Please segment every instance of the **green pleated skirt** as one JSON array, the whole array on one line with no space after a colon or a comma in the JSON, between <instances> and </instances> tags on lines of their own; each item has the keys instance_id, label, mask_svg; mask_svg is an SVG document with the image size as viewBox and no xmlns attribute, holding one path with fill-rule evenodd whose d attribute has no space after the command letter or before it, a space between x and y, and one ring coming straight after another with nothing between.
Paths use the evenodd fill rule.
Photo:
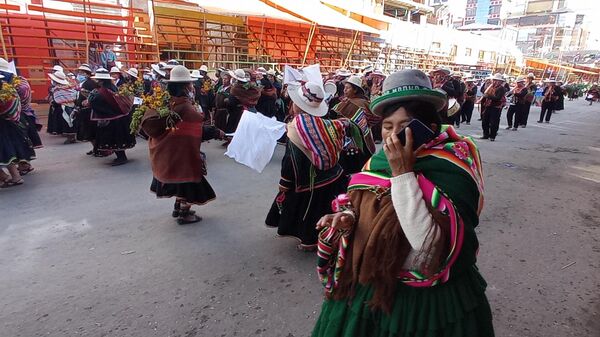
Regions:
<instances>
[{"instance_id":1,"label":"green pleated skirt","mask_svg":"<svg viewBox=\"0 0 600 337\"><path fill-rule=\"evenodd\" d=\"M486 282L474 266L460 275L456 275L444 284L426 288L411 287L399 282L392 311L388 314L378 310L374 311L369 308L368 303L373 295L373 287L366 285L358 285L354 299L348 301L324 300L321 313L312 334L312 337L494 337L491 310L485 294Z\"/></svg>"}]
</instances>

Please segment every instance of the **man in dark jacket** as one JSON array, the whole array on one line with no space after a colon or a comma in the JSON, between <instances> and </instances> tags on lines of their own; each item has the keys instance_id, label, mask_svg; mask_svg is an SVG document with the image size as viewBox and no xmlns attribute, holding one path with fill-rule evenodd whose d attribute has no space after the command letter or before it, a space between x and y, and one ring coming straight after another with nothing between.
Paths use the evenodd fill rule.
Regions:
<instances>
[{"instance_id":1,"label":"man in dark jacket","mask_svg":"<svg viewBox=\"0 0 600 337\"><path fill-rule=\"evenodd\" d=\"M490 141L495 141L500 122L501 112L506 100L505 98L506 90L504 86L505 80L501 74L497 73L492 78L492 82L490 86L486 88L481 103L483 110L482 126L483 130L483 137L480 139L490 139Z\"/></svg>"}]
</instances>

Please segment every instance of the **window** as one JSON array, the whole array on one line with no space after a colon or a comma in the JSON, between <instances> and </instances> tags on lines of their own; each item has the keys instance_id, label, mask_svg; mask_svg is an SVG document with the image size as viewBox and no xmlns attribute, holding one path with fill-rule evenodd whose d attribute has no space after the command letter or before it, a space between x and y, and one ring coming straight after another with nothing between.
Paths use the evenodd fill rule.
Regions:
<instances>
[{"instance_id":1,"label":"window","mask_svg":"<svg viewBox=\"0 0 600 337\"><path fill-rule=\"evenodd\" d=\"M468 8L467 7L465 16L468 17L474 17L476 14L476 8Z\"/></svg>"},{"instance_id":2,"label":"window","mask_svg":"<svg viewBox=\"0 0 600 337\"><path fill-rule=\"evenodd\" d=\"M441 43L439 42L432 42L431 48L435 50L439 50L441 47Z\"/></svg>"},{"instance_id":3,"label":"window","mask_svg":"<svg viewBox=\"0 0 600 337\"><path fill-rule=\"evenodd\" d=\"M485 56L485 51L479 51L478 58L481 61L483 61Z\"/></svg>"},{"instance_id":4,"label":"window","mask_svg":"<svg viewBox=\"0 0 600 337\"><path fill-rule=\"evenodd\" d=\"M490 6L489 9L489 14L491 15L496 14L500 14L500 12L501 6Z\"/></svg>"},{"instance_id":5,"label":"window","mask_svg":"<svg viewBox=\"0 0 600 337\"><path fill-rule=\"evenodd\" d=\"M470 48L466 48L465 51L465 56L471 56L472 52L472 49Z\"/></svg>"},{"instance_id":6,"label":"window","mask_svg":"<svg viewBox=\"0 0 600 337\"><path fill-rule=\"evenodd\" d=\"M493 25L500 25L500 20L498 19L488 19L488 24Z\"/></svg>"},{"instance_id":7,"label":"window","mask_svg":"<svg viewBox=\"0 0 600 337\"><path fill-rule=\"evenodd\" d=\"M453 45L450 52L450 56L456 56L457 54L457 47L458 49L457 45Z\"/></svg>"}]
</instances>

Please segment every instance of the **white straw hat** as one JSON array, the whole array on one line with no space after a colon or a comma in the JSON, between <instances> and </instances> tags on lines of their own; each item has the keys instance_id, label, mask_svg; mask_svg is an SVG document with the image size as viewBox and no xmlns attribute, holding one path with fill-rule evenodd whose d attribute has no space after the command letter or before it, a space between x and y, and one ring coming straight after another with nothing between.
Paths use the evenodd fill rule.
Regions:
<instances>
[{"instance_id":1,"label":"white straw hat","mask_svg":"<svg viewBox=\"0 0 600 337\"><path fill-rule=\"evenodd\" d=\"M526 80L526 78L522 76L520 76L516 79L516 83L523 82L527 81Z\"/></svg>"},{"instance_id":2,"label":"white straw hat","mask_svg":"<svg viewBox=\"0 0 600 337\"><path fill-rule=\"evenodd\" d=\"M208 67L206 65L202 65L199 69L199 71L208 72Z\"/></svg>"},{"instance_id":3,"label":"white straw hat","mask_svg":"<svg viewBox=\"0 0 600 337\"><path fill-rule=\"evenodd\" d=\"M276 75L276 71L272 68L271 68L267 71L267 75L270 75L274 76Z\"/></svg>"},{"instance_id":4,"label":"white straw hat","mask_svg":"<svg viewBox=\"0 0 600 337\"><path fill-rule=\"evenodd\" d=\"M9 62L3 58L0 58L0 71L8 72L9 73L13 73L12 69L10 69ZM61 70L62 72L62 69Z\"/></svg>"},{"instance_id":5,"label":"white straw hat","mask_svg":"<svg viewBox=\"0 0 600 337\"><path fill-rule=\"evenodd\" d=\"M173 83L178 83L193 82L194 80L191 76L190 72L186 67L181 65L178 65L173 68L172 69L170 73L170 79L166 82Z\"/></svg>"},{"instance_id":6,"label":"white straw hat","mask_svg":"<svg viewBox=\"0 0 600 337\"><path fill-rule=\"evenodd\" d=\"M494 74L491 78L492 80L505 81L505 79L502 74L498 73Z\"/></svg>"},{"instance_id":7,"label":"white straw hat","mask_svg":"<svg viewBox=\"0 0 600 337\"><path fill-rule=\"evenodd\" d=\"M263 67L258 67L256 70L257 73L264 75L268 74L267 73L266 69Z\"/></svg>"},{"instance_id":8,"label":"white straw hat","mask_svg":"<svg viewBox=\"0 0 600 337\"><path fill-rule=\"evenodd\" d=\"M49 74L47 75L55 82L64 85L68 85L69 83L69 82L65 74L61 71L57 71L57 72Z\"/></svg>"},{"instance_id":9,"label":"white straw hat","mask_svg":"<svg viewBox=\"0 0 600 337\"><path fill-rule=\"evenodd\" d=\"M342 82L345 83L349 83L353 85L359 89L363 92L364 92L364 89L362 87L362 79L360 76L356 75L352 75Z\"/></svg>"},{"instance_id":10,"label":"white straw hat","mask_svg":"<svg viewBox=\"0 0 600 337\"><path fill-rule=\"evenodd\" d=\"M169 59L163 67L165 69L172 69L176 66L180 64L179 63L177 60L173 59L170 60Z\"/></svg>"},{"instance_id":11,"label":"white straw hat","mask_svg":"<svg viewBox=\"0 0 600 337\"><path fill-rule=\"evenodd\" d=\"M91 67L86 63L81 64L78 68L78 70L85 71L91 73L92 73Z\"/></svg>"},{"instance_id":12,"label":"white straw hat","mask_svg":"<svg viewBox=\"0 0 600 337\"><path fill-rule=\"evenodd\" d=\"M548 80L544 80L544 82L549 83L554 83L558 82L554 79L546 79Z\"/></svg>"},{"instance_id":13,"label":"white straw hat","mask_svg":"<svg viewBox=\"0 0 600 337\"><path fill-rule=\"evenodd\" d=\"M107 70L103 68L98 68L100 69L97 69L93 77L90 77L94 79L105 80L112 80L112 78Z\"/></svg>"},{"instance_id":14,"label":"white straw hat","mask_svg":"<svg viewBox=\"0 0 600 337\"><path fill-rule=\"evenodd\" d=\"M58 65L54 65L52 69L53 72L59 71L64 73L64 70L62 66Z\"/></svg>"},{"instance_id":15,"label":"white straw hat","mask_svg":"<svg viewBox=\"0 0 600 337\"><path fill-rule=\"evenodd\" d=\"M313 82L307 82L301 85L290 85L288 92L291 100L303 111L314 116L321 117L327 114L328 110L328 106L325 100L325 95L323 89L317 84Z\"/></svg>"},{"instance_id":16,"label":"white straw hat","mask_svg":"<svg viewBox=\"0 0 600 337\"><path fill-rule=\"evenodd\" d=\"M151 69L159 75L163 77L167 76L166 75L166 72L163 70L162 70L160 65L158 64L152 64L151 67Z\"/></svg>"},{"instance_id":17,"label":"white straw hat","mask_svg":"<svg viewBox=\"0 0 600 337\"><path fill-rule=\"evenodd\" d=\"M112 73L116 73L120 74L122 72L115 66L113 66L110 70L111 75Z\"/></svg>"},{"instance_id":18,"label":"white straw hat","mask_svg":"<svg viewBox=\"0 0 600 337\"><path fill-rule=\"evenodd\" d=\"M233 78L241 82L248 82L249 80L246 76L246 74L243 69L237 69L234 71L229 70L229 75Z\"/></svg>"},{"instance_id":19,"label":"white straw hat","mask_svg":"<svg viewBox=\"0 0 600 337\"><path fill-rule=\"evenodd\" d=\"M195 79L201 79L205 77L201 75L199 70L193 70L191 73L191 77Z\"/></svg>"},{"instance_id":20,"label":"white straw hat","mask_svg":"<svg viewBox=\"0 0 600 337\"><path fill-rule=\"evenodd\" d=\"M130 68L125 72L128 74L133 77L137 79L138 77L138 70L135 68Z\"/></svg>"},{"instance_id":21,"label":"white straw hat","mask_svg":"<svg viewBox=\"0 0 600 337\"><path fill-rule=\"evenodd\" d=\"M340 68L342 69L338 69L335 74L338 76L345 77L351 76L353 74L350 71L344 68Z\"/></svg>"}]
</instances>

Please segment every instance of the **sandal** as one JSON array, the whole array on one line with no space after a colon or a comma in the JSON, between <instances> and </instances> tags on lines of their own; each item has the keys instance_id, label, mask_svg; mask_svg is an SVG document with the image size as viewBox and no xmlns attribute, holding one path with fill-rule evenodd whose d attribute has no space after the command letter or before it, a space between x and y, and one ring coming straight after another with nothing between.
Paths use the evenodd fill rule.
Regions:
<instances>
[{"instance_id":1,"label":"sandal","mask_svg":"<svg viewBox=\"0 0 600 337\"><path fill-rule=\"evenodd\" d=\"M177 223L180 225L190 224L200 222L202 219L202 217L197 216L194 211L190 211L189 209L187 210L180 210L180 215L178 219L177 218ZM193 216L194 217L190 220L185 219L189 216Z\"/></svg>"},{"instance_id":2,"label":"sandal","mask_svg":"<svg viewBox=\"0 0 600 337\"><path fill-rule=\"evenodd\" d=\"M6 188L24 184L24 180L22 179L17 180L19 181L14 181L11 179L7 179L0 184L0 188Z\"/></svg>"},{"instance_id":3,"label":"sandal","mask_svg":"<svg viewBox=\"0 0 600 337\"><path fill-rule=\"evenodd\" d=\"M173 209L172 216L173 218L177 218L180 217L181 209L181 203L182 202L176 201L174 207L174 211ZM188 210L189 215L193 215L196 214L196 211L192 210Z\"/></svg>"},{"instance_id":4,"label":"sandal","mask_svg":"<svg viewBox=\"0 0 600 337\"><path fill-rule=\"evenodd\" d=\"M317 244L310 245L300 244L296 246L299 251L306 252L315 252L317 249Z\"/></svg>"},{"instance_id":5,"label":"sandal","mask_svg":"<svg viewBox=\"0 0 600 337\"><path fill-rule=\"evenodd\" d=\"M31 167L29 167L25 169L19 170L20 175L22 176L26 175L34 170L34 168L30 166Z\"/></svg>"}]
</instances>

